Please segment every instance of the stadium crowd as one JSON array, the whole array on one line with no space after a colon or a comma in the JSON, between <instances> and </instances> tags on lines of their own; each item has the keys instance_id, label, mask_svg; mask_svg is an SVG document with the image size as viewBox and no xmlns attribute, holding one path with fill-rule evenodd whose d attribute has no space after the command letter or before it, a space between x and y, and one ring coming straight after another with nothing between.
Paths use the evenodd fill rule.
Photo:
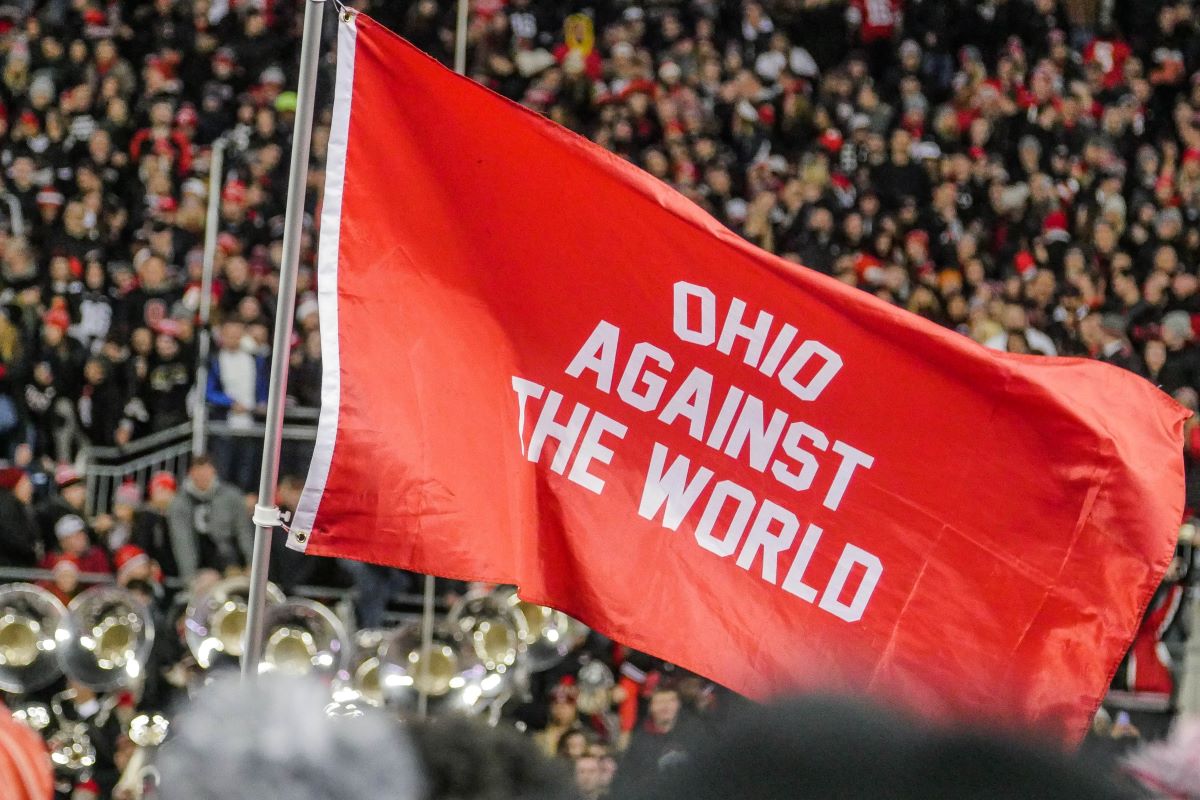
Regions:
<instances>
[{"instance_id":1,"label":"stadium crowd","mask_svg":"<svg viewBox=\"0 0 1200 800\"><path fill-rule=\"evenodd\" d=\"M588 137L670 184L748 240L1003 351L1101 359L1143 375L1196 412L1200 404L1200 13L1186 0L593 0L472 0L466 69L472 78ZM314 273L334 48L324 47L294 334L289 354L271 353L302 3L279 0L20 0L0 5L0 459L0 565L52 568L48 587L66 601L79 590L78 573L110 573L169 613L174 586L246 566L259 453L232 439L180 475L165 473L122 486L91 515L82 453L89 447L119 447L187 422L198 395L229 428L250 427L264 404L270 359L290 358L289 401L310 408L320 403L320 357ZM668 763L677 716L695 722L736 701L698 680L595 639L537 688L537 700L518 714L545 752L571 758L584 796L603 797L620 749L626 762ZM377 625L387 593L406 589L409 575L351 563L315 563L279 552L271 575L283 586L315 580L360 587L359 620ZM358 0L351 3L448 64L453 44L454 4L432 0ZM229 141L220 190L211 331L215 343L205 386L195 386L205 210L213 143ZM580 715L571 671L583 659L609 662L620 676L615 700L598 713ZM1182 638L1173 592L1189 579L1190 551L1181 556L1144 626L1151 653L1163 631ZM1167 697L1152 710L1169 714L1173 674L1164 668L1117 685L1128 694ZM1187 423L1188 506L1200 509L1200 416ZM286 478L276 501L294 505L300 482Z\"/></svg>"}]
</instances>

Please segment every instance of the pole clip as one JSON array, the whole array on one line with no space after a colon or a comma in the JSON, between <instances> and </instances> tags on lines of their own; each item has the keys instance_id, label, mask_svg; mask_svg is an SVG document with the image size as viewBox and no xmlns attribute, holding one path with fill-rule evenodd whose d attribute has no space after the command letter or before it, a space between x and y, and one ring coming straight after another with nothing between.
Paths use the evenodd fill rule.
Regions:
<instances>
[{"instance_id":1,"label":"pole clip","mask_svg":"<svg viewBox=\"0 0 1200 800\"><path fill-rule=\"evenodd\" d=\"M278 527L283 527L285 523L289 520L290 516L287 512L282 512L278 507L270 506L271 507L256 504L254 508L254 513L251 519L255 525L263 528L272 529Z\"/></svg>"}]
</instances>

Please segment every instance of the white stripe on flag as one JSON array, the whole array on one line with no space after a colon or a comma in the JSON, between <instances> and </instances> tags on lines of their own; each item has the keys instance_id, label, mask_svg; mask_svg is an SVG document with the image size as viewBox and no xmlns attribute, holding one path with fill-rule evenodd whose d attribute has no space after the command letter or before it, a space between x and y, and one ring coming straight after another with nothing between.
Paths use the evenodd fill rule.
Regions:
<instances>
[{"instance_id":1,"label":"white stripe on flag","mask_svg":"<svg viewBox=\"0 0 1200 800\"><path fill-rule=\"evenodd\" d=\"M305 486L294 517L287 547L304 552L309 536L297 537L297 532L311 532L330 469L337 431L341 392L338 311L338 265L342 203L352 99L357 31L355 18L352 14L349 19L339 17L339 30L334 102L327 160L318 254L318 299L322 354L322 401L314 452Z\"/></svg>"}]
</instances>

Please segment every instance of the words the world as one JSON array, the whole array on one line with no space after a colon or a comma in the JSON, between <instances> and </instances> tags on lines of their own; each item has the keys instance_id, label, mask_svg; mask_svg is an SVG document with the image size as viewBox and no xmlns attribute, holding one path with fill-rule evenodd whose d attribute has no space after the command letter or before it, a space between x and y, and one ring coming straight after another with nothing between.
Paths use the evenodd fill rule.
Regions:
<instances>
[{"instance_id":1,"label":"words the world","mask_svg":"<svg viewBox=\"0 0 1200 800\"><path fill-rule=\"evenodd\" d=\"M767 475L791 492L815 494L824 508L836 512L850 493L856 476L874 466L874 457L782 408L772 408L755 394L733 385L721 386L711 372L691 365L654 343L623 341L619 326L601 319L564 372L667 426L676 426L703 447ZM836 547L818 524L802 521L795 512L720 474L720 463L707 467L655 440L646 472L637 514L675 532L687 522L699 547L772 585L849 623L862 619L884 570L878 556L845 541L830 573L819 586L806 579L819 547ZM672 327L675 337L689 347L713 348L776 382L800 403L815 403L843 368L843 359L824 342L803 338L798 328L761 309L751 318L745 302L734 297L725 305L706 287L679 281L674 285ZM597 467L613 464L616 444L627 436L630 426L544 385L514 375L521 453L537 464L553 442L550 469L593 493L601 494L606 484Z\"/></svg>"}]
</instances>

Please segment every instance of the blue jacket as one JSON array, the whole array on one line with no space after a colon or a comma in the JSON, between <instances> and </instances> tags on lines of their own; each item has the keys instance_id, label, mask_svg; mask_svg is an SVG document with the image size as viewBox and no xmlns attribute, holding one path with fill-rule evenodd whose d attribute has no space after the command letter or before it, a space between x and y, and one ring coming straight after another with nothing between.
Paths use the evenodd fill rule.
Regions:
<instances>
[{"instance_id":1,"label":"blue jacket","mask_svg":"<svg viewBox=\"0 0 1200 800\"><path fill-rule=\"evenodd\" d=\"M221 376L218 354L213 356L210 361L206 397L207 402L210 406L220 409L230 409L234 401L225 393ZM255 356L256 372L256 404L261 405L267 403L269 388L269 361L266 356Z\"/></svg>"}]
</instances>

